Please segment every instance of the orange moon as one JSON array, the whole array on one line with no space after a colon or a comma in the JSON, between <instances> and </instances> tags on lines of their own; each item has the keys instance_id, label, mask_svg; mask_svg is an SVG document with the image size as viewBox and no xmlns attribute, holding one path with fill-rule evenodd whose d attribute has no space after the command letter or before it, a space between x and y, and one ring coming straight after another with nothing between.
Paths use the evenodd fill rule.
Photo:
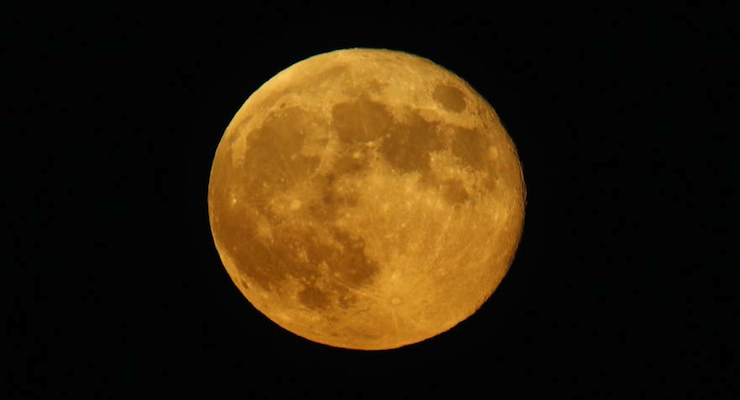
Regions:
<instances>
[{"instance_id":1,"label":"orange moon","mask_svg":"<svg viewBox=\"0 0 740 400\"><path fill-rule=\"evenodd\" d=\"M521 165L515 147L493 108L465 80L427 59L402 52L377 49L349 49L320 54L298 62L274 76L248 98L228 126L215 153L209 181L208 206L213 240L227 272L249 302L276 324L304 338L335 347L368 350L392 349L422 341L447 331L474 313L492 294L511 266L523 229L526 195Z\"/></svg>"}]
</instances>

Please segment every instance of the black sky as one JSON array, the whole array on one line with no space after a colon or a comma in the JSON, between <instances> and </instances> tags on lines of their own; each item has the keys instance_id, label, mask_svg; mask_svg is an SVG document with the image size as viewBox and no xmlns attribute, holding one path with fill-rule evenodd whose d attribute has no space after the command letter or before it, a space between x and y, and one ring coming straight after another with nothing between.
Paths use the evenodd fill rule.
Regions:
<instances>
[{"instance_id":1,"label":"black sky","mask_svg":"<svg viewBox=\"0 0 740 400\"><path fill-rule=\"evenodd\" d=\"M4 180L2 204L10 237L1 279L9 352L4 399L38 395L49 399L97 393L102 398L128 398L151 393L249 398L334 398L419 397L462 390L492 397L514 389L520 398L534 393L586 398L668 398L737 396L737 301L737 258L731 261L730 247L737 240L734 201L738 183L729 161L739 151L725 116L736 109L738 31L727 6L703 9L617 6L570 8L529 4L517 9L461 7L456 11L392 5L330 7L182 4L166 7L119 2L37 5L14 2L1 5L0 38ZM257 312L231 283L214 248L207 217L206 192L210 164L224 128L247 97L275 73L311 55L345 47L383 47L425 56L463 77L493 105L519 150L529 195L524 233L512 270L483 309L451 331L420 344L388 352L355 352L318 345L287 333Z\"/></svg>"}]
</instances>

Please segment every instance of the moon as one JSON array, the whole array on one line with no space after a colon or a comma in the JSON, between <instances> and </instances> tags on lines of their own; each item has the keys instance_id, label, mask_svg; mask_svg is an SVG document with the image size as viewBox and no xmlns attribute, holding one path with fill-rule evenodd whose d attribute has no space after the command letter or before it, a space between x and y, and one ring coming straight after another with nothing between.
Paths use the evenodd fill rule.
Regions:
<instances>
[{"instance_id":1,"label":"moon","mask_svg":"<svg viewBox=\"0 0 740 400\"><path fill-rule=\"evenodd\" d=\"M393 349L425 340L447 331L474 313L492 294L511 266L523 229L526 193L521 164L514 144L490 104L460 77L427 59L407 53L382 49L344 49L316 55L294 64L271 78L249 97L230 122L218 146L211 168L208 192L209 219L215 245L227 273L249 302L274 323L308 340L335 347L365 350Z\"/></svg>"}]
</instances>

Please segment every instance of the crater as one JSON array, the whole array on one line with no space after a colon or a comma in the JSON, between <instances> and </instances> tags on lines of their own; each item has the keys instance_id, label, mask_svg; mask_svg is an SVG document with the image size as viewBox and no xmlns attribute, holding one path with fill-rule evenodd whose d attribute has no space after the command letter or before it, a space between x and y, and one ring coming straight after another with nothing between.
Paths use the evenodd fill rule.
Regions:
<instances>
[{"instance_id":1,"label":"crater","mask_svg":"<svg viewBox=\"0 0 740 400\"><path fill-rule=\"evenodd\" d=\"M459 113L465 109L466 105L464 95L462 91L455 87L443 84L436 86L432 95L434 100L440 104L445 109L452 112Z\"/></svg>"}]
</instances>

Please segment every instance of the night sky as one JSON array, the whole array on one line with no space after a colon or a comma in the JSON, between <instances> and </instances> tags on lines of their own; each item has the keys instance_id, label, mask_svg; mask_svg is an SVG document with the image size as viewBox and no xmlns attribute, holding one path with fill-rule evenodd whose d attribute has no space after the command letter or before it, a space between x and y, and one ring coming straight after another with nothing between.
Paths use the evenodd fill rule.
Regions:
<instances>
[{"instance_id":1,"label":"night sky","mask_svg":"<svg viewBox=\"0 0 740 400\"><path fill-rule=\"evenodd\" d=\"M545 395L573 398L639 398L738 397L737 282L738 259L731 260L731 245L737 241L737 175L731 174L730 159L739 152L725 115L736 109L738 30L728 6L711 9L618 7L563 8L532 3L517 9L462 7L456 11L392 5L330 7L174 4L169 8L125 2L26 4L16 1L0 6L0 87L2 95L3 211L7 233L0 278L4 324L1 357L7 369L0 379L1 398L140 398L151 394L208 398L422 398L437 394L458 398ZM465 79L492 104L519 150L528 193L524 232L514 263L499 288L477 313L450 331L425 342L391 351L359 352L322 346L286 332L256 311L231 282L213 245L207 214L207 184L214 153L225 128L247 97L274 74L311 55L346 47L378 47L404 51L429 58Z\"/></svg>"}]
</instances>

